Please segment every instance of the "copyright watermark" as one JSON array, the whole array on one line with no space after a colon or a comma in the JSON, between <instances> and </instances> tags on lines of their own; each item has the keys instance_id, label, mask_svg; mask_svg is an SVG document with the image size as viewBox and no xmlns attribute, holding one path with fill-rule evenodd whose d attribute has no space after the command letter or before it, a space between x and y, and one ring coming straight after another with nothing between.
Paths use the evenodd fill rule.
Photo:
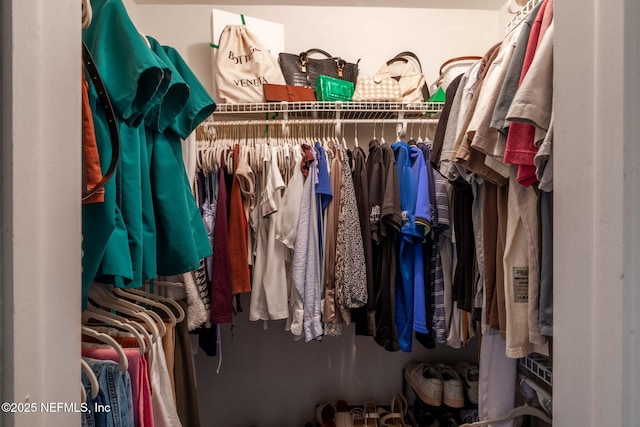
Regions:
<instances>
[{"instance_id":1,"label":"copyright watermark","mask_svg":"<svg viewBox=\"0 0 640 427\"><path fill-rule=\"evenodd\" d=\"M73 402L42 402L38 403L32 402L3 402L0 406L3 413L62 413L111 412L111 408L110 405L95 403L91 405L85 402L81 403Z\"/></svg>"}]
</instances>

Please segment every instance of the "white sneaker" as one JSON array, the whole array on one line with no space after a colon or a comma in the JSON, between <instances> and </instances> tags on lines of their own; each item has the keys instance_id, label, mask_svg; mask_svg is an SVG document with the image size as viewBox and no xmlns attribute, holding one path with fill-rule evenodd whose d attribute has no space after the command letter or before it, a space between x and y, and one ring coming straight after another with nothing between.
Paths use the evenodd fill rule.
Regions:
<instances>
[{"instance_id":1,"label":"white sneaker","mask_svg":"<svg viewBox=\"0 0 640 427\"><path fill-rule=\"evenodd\" d=\"M441 406L443 395L443 380L438 367L425 363L411 363L405 367L404 374L405 379L419 398L425 403L432 406Z\"/></svg>"},{"instance_id":2,"label":"white sneaker","mask_svg":"<svg viewBox=\"0 0 640 427\"><path fill-rule=\"evenodd\" d=\"M463 382L459 374L452 368L443 364L438 364L437 367L439 369L443 384L443 401L445 405L454 408L463 408L465 404L463 386Z\"/></svg>"}]
</instances>

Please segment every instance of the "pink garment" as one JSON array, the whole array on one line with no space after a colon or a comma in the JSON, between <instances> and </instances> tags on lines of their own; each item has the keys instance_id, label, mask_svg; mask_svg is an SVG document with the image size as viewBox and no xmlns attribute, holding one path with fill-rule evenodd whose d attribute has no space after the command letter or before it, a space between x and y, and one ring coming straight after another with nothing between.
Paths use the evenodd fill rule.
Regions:
<instances>
[{"instance_id":1,"label":"pink garment","mask_svg":"<svg viewBox=\"0 0 640 427\"><path fill-rule=\"evenodd\" d=\"M522 185L527 186L534 184L537 180L535 172L535 164L534 159L537 152L537 148L534 144L535 134L535 128L531 124L518 122L512 122L509 128L504 157L504 163L517 164L519 167L517 178ZM542 30L546 31L551 22L552 16L551 12L547 13L547 6L553 1L549 0L544 0L532 25L524 60L519 84L521 85L533 61L538 44L541 39Z\"/></svg>"},{"instance_id":2,"label":"pink garment","mask_svg":"<svg viewBox=\"0 0 640 427\"><path fill-rule=\"evenodd\" d=\"M140 353L139 349L131 349L125 348L124 351L128 360L128 372L131 379L134 416L134 422L136 427L153 427L154 423L151 392L147 370L147 361ZM82 356L102 360L119 361L119 357L115 350L111 348L82 348Z\"/></svg>"}]
</instances>

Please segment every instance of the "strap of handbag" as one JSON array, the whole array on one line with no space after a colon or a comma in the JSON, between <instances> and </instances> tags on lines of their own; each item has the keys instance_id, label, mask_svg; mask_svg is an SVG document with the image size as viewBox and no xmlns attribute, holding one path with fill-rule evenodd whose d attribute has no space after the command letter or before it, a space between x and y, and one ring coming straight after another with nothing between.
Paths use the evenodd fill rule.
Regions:
<instances>
[{"instance_id":1,"label":"strap of handbag","mask_svg":"<svg viewBox=\"0 0 640 427\"><path fill-rule=\"evenodd\" d=\"M386 64L389 65L396 62L408 62L410 58L416 62L418 66L420 73L423 73L421 63L418 57L413 52L405 51L398 54L393 58L389 60ZM430 97L430 93L428 85L427 86L426 81L421 90L422 91L423 101L427 101Z\"/></svg>"},{"instance_id":2,"label":"strap of handbag","mask_svg":"<svg viewBox=\"0 0 640 427\"><path fill-rule=\"evenodd\" d=\"M420 60L419 59L413 52L407 51L405 51L398 54L393 58L387 62L387 65L391 65L389 64L396 62L403 60L406 62L408 57L412 58L418 65L420 73L421 72L423 72Z\"/></svg>"},{"instance_id":3,"label":"strap of handbag","mask_svg":"<svg viewBox=\"0 0 640 427\"><path fill-rule=\"evenodd\" d=\"M325 51L321 49L315 48L313 48L301 53L300 52L300 57L305 56L307 57L314 53L318 53L323 55L327 57L328 58L336 58L334 57Z\"/></svg>"},{"instance_id":4,"label":"strap of handbag","mask_svg":"<svg viewBox=\"0 0 640 427\"><path fill-rule=\"evenodd\" d=\"M85 43L83 41L82 50L82 57L84 65L95 88L100 102L104 108L108 126L112 148L112 158L108 169L102 179L94 188L85 190L83 188L82 200L88 199L102 189L114 174L120 159L120 141L117 123L115 113L106 89L97 69L94 61Z\"/></svg>"}]
</instances>

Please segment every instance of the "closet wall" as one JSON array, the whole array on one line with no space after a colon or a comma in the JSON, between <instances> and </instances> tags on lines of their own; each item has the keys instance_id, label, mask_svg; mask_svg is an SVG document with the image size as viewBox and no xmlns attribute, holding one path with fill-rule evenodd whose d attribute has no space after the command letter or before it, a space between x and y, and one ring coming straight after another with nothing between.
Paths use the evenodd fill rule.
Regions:
<instances>
[{"instance_id":1,"label":"closet wall","mask_svg":"<svg viewBox=\"0 0 640 427\"><path fill-rule=\"evenodd\" d=\"M243 298L243 306L247 311L239 315L234 338L228 325L222 326L222 359L220 372L216 374L219 360L199 353L196 361L200 414L204 424L248 426L302 425L313 418L314 403L342 398L353 404L361 404L368 399L387 405L395 393L402 391L402 367L412 360L449 361L477 359L475 339L467 349L455 350L443 347L428 351L414 340L414 353L388 353L368 337L354 336L352 327L346 328L343 336L310 343L293 342L290 334L284 331L284 322L269 322L265 331L263 322L248 322L249 298ZM414 51L420 58L428 81L435 81L441 63L456 55L481 55L504 36L498 10L356 7L174 5L161 4L137 4L130 10L140 31L178 49L207 88L212 89L211 11L213 7L264 19L285 23L286 51L296 53L316 46L351 61L361 58L360 71L363 76L374 74L387 59L404 50ZM367 143L372 134L364 128L358 130L360 145ZM390 134L393 125L384 130Z\"/></svg>"},{"instance_id":2,"label":"closet wall","mask_svg":"<svg viewBox=\"0 0 640 427\"><path fill-rule=\"evenodd\" d=\"M296 53L316 47L352 62L360 58L360 71L363 76L374 74L384 62L403 50L410 50L417 54L421 60L427 81L433 82L438 74L439 67L446 59L461 55L481 55L493 44L505 36L499 26L499 13L495 10L367 7L272 6L239 6L192 4L171 5L139 4L135 8L135 20L141 31L175 47L183 54L194 71L208 89L212 90L211 8L217 8L285 24L285 48L287 52Z\"/></svg>"}]
</instances>

